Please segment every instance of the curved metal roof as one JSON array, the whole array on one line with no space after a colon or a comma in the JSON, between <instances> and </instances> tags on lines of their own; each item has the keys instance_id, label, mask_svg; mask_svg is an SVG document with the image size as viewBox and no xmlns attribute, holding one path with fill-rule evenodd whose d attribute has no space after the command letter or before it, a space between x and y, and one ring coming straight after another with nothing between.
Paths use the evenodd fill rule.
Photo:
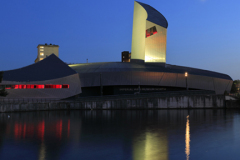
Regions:
<instances>
[{"instance_id":1,"label":"curved metal roof","mask_svg":"<svg viewBox=\"0 0 240 160\"><path fill-rule=\"evenodd\" d=\"M169 27L168 26L168 23L165 17L158 11L154 8L149 5L136 1L138 3L145 9L148 15L148 16L147 20L159 25L165 28Z\"/></svg>"},{"instance_id":2,"label":"curved metal roof","mask_svg":"<svg viewBox=\"0 0 240 160\"><path fill-rule=\"evenodd\" d=\"M52 54L43 60L28 66L21 68L13 70L8 71L4 71L3 78L4 81L17 81L21 82L34 81L40 81L54 79L65 77L74 74L76 74L76 72L65 63L56 56L57 55Z\"/></svg>"},{"instance_id":3,"label":"curved metal roof","mask_svg":"<svg viewBox=\"0 0 240 160\"><path fill-rule=\"evenodd\" d=\"M188 67L178 66L166 64L166 66L160 63L136 63L116 62L105 62L101 63L88 63L71 65L69 66L80 74L83 73L88 73L115 72L123 72L134 71L139 72L137 71L144 72L160 72L175 73L179 73L183 74L186 72L190 73L188 74L196 75L212 77L230 80L232 80L233 79L229 76L225 74L210 71L206 70L197 69Z\"/></svg>"}]
</instances>

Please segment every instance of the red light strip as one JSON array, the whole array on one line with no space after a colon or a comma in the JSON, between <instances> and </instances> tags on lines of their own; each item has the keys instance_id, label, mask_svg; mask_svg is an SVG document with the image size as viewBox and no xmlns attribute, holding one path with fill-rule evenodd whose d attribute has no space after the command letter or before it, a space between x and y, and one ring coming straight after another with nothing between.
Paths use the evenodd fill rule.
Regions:
<instances>
[{"instance_id":1,"label":"red light strip","mask_svg":"<svg viewBox=\"0 0 240 160\"><path fill-rule=\"evenodd\" d=\"M16 85L6 85L5 89L60 89L64 88L64 89L68 88L67 89L69 88L69 84L45 84L46 85L42 84L18 84Z\"/></svg>"}]
</instances>

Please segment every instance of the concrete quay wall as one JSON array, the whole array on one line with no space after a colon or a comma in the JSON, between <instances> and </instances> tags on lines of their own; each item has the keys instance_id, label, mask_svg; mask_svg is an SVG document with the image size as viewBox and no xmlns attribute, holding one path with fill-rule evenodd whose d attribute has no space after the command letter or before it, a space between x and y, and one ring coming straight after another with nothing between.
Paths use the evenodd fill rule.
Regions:
<instances>
[{"instance_id":1,"label":"concrete quay wall","mask_svg":"<svg viewBox=\"0 0 240 160\"><path fill-rule=\"evenodd\" d=\"M176 96L158 97L149 98L151 97L143 98L144 97L127 98L102 98L92 99L86 98L76 101L62 101L40 102L20 102L4 103L0 103L0 112L8 112L29 111L52 110L56 110L79 109L179 109L202 108L225 108L225 97L222 95L188 95L178 96L174 95Z\"/></svg>"}]
</instances>

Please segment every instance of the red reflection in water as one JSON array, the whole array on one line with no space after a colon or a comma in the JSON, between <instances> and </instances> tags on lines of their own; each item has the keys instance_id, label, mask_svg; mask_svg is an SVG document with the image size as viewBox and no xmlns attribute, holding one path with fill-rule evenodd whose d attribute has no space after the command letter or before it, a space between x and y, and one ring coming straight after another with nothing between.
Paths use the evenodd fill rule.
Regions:
<instances>
[{"instance_id":1,"label":"red reflection in water","mask_svg":"<svg viewBox=\"0 0 240 160\"><path fill-rule=\"evenodd\" d=\"M42 141L44 139L45 127L45 121L43 121L39 123L37 127L38 131L38 135L40 139L41 138Z\"/></svg>"},{"instance_id":2,"label":"red reflection in water","mask_svg":"<svg viewBox=\"0 0 240 160\"><path fill-rule=\"evenodd\" d=\"M34 134L34 124L27 124L27 128L26 126L27 130L26 128L27 132L27 134L26 132L27 136L31 136L31 138Z\"/></svg>"},{"instance_id":3,"label":"red reflection in water","mask_svg":"<svg viewBox=\"0 0 240 160\"><path fill-rule=\"evenodd\" d=\"M43 122L45 121L41 122L37 125L37 129L35 126L34 128L34 124L26 124L26 122L23 123L25 124L18 123L16 122L14 126L14 133L15 139L26 138L26 136L32 137L33 135L34 137L34 131L37 130L37 132L40 138L43 140L45 128L45 122Z\"/></svg>"},{"instance_id":4,"label":"red reflection in water","mask_svg":"<svg viewBox=\"0 0 240 160\"><path fill-rule=\"evenodd\" d=\"M54 122L48 126L45 126L48 124L43 120L37 123L16 122L15 122L13 131L15 139L21 139L37 137L39 140L43 141L45 136L48 132L48 134L54 133L55 137L59 139L62 139L63 135L63 133L66 133L66 136L69 137L70 135L70 118L64 126L63 125L63 120L59 120ZM9 134L11 134L10 132ZM64 127L66 128L63 128ZM64 129L66 130L63 130Z\"/></svg>"},{"instance_id":5,"label":"red reflection in water","mask_svg":"<svg viewBox=\"0 0 240 160\"><path fill-rule=\"evenodd\" d=\"M56 133L57 131L56 136L61 139L62 135L62 121L61 119L58 123L57 121L56 128Z\"/></svg>"},{"instance_id":6,"label":"red reflection in water","mask_svg":"<svg viewBox=\"0 0 240 160\"><path fill-rule=\"evenodd\" d=\"M21 124L15 123L14 130L15 139L17 139L21 138L22 126Z\"/></svg>"},{"instance_id":7,"label":"red reflection in water","mask_svg":"<svg viewBox=\"0 0 240 160\"><path fill-rule=\"evenodd\" d=\"M68 120L68 136L69 138L70 130L70 120Z\"/></svg>"},{"instance_id":8,"label":"red reflection in water","mask_svg":"<svg viewBox=\"0 0 240 160\"><path fill-rule=\"evenodd\" d=\"M25 138L26 134L26 123L24 123L23 132L23 138Z\"/></svg>"}]
</instances>

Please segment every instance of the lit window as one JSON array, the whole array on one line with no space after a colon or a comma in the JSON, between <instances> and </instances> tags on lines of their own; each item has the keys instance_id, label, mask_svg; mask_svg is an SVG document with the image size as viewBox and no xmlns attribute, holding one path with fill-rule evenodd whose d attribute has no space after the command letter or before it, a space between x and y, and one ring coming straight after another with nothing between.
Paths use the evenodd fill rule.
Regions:
<instances>
[{"instance_id":1,"label":"lit window","mask_svg":"<svg viewBox=\"0 0 240 160\"><path fill-rule=\"evenodd\" d=\"M18 89L19 87L19 85L13 85L13 89Z\"/></svg>"},{"instance_id":2,"label":"lit window","mask_svg":"<svg viewBox=\"0 0 240 160\"><path fill-rule=\"evenodd\" d=\"M18 88L21 89L26 89L26 85L18 85Z\"/></svg>"},{"instance_id":3,"label":"lit window","mask_svg":"<svg viewBox=\"0 0 240 160\"><path fill-rule=\"evenodd\" d=\"M62 85L58 85L60 84L56 85L55 89L56 88L62 88Z\"/></svg>"},{"instance_id":4,"label":"lit window","mask_svg":"<svg viewBox=\"0 0 240 160\"><path fill-rule=\"evenodd\" d=\"M6 85L5 89L11 89L11 85Z\"/></svg>"},{"instance_id":5,"label":"lit window","mask_svg":"<svg viewBox=\"0 0 240 160\"><path fill-rule=\"evenodd\" d=\"M61 88L69 88L69 85L65 84L61 86L63 87Z\"/></svg>"},{"instance_id":6,"label":"lit window","mask_svg":"<svg viewBox=\"0 0 240 160\"><path fill-rule=\"evenodd\" d=\"M36 86L37 89L44 89L44 85L39 85L34 85L34 89L35 87Z\"/></svg>"},{"instance_id":7,"label":"lit window","mask_svg":"<svg viewBox=\"0 0 240 160\"><path fill-rule=\"evenodd\" d=\"M50 85L45 85L45 88L54 88L58 89L63 88L62 85L58 84L57 85L53 85L49 84Z\"/></svg>"},{"instance_id":8,"label":"lit window","mask_svg":"<svg viewBox=\"0 0 240 160\"><path fill-rule=\"evenodd\" d=\"M40 49L40 51L44 51L44 49Z\"/></svg>"},{"instance_id":9,"label":"lit window","mask_svg":"<svg viewBox=\"0 0 240 160\"><path fill-rule=\"evenodd\" d=\"M40 58L40 61L44 59L42 58Z\"/></svg>"},{"instance_id":10,"label":"lit window","mask_svg":"<svg viewBox=\"0 0 240 160\"><path fill-rule=\"evenodd\" d=\"M44 48L44 46L40 46L40 48Z\"/></svg>"},{"instance_id":11,"label":"lit window","mask_svg":"<svg viewBox=\"0 0 240 160\"><path fill-rule=\"evenodd\" d=\"M34 89L34 85L27 85L26 88L29 89Z\"/></svg>"},{"instance_id":12,"label":"lit window","mask_svg":"<svg viewBox=\"0 0 240 160\"><path fill-rule=\"evenodd\" d=\"M146 30L146 37L148 37L157 33L156 27L155 26Z\"/></svg>"},{"instance_id":13,"label":"lit window","mask_svg":"<svg viewBox=\"0 0 240 160\"><path fill-rule=\"evenodd\" d=\"M44 56L44 52L40 52L40 55L43 56Z\"/></svg>"}]
</instances>

